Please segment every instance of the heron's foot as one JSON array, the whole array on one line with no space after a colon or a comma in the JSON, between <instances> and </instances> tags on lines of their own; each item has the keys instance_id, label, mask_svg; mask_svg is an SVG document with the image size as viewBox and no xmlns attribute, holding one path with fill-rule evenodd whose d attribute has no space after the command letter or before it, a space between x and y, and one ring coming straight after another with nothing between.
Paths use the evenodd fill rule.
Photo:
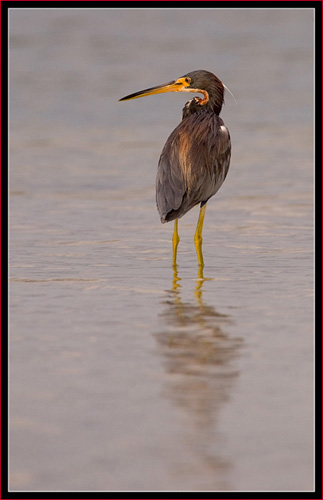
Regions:
<instances>
[{"instance_id":1,"label":"heron's foot","mask_svg":"<svg viewBox=\"0 0 323 500\"><path fill-rule=\"evenodd\" d=\"M203 257L202 248L198 248L200 249L197 249L197 254L199 269L202 270L203 270L204 266L204 261Z\"/></svg>"},{"instance_id":2,"label":"heron's foot","mask_svg":"<svg viewBox=\"0 0 323 500\"><path fill-rule=\"evenodd\" d=\"M178 237L175 241L173 237L173 268L176 268L177 266L177 249L179 241L180 241Z\"/></svg>"},{"instance_id":3,"label":"heron's foot","mask_svg":"<svg viewBox=\"0 0 323 500\"><path fill-rule=\"evenodd\" d=\"M202 237L200 234L201 233L196 232L194 238L195 247L197 248L198 247L202 247L203 238Z\"/></svg>"},{"instance_id":4,"label":"heron's foot","mask_svg":"<svg viewBox=\"0 0 323 500\"><path fill-rule=\"evenodd\" d=\"M175 233L174 231L172 242L173 240L173 249L176 248L176 250L179 243L180 239L178 233Z\"/></svg>"},{"instance_id":5,"label":"heron's foot","mask_svg":"<svg viewBox=\"0 0 323 500\"><path fill-rule=\"evenodd\" d=\"M176 266L177 250L177 249L180 239L178 232L178 219L175 220L174 229L172 242L173 244L173 267Z\"/></svg>"},{"instance_id":6,"label":"heron's foot","mask_svg":"<svg viewBox=\"0 0 323 500\"><path fill-rule=\"evenodd\" d=\"M202 244L203 240L201 235L199 231L196 231L194 238L194 240L197 256L198 257L199 271L202 271L204 267L204 262L202 250Z\"/></svg>"},{"instance_id":7,"label":"heron's foot","mask_svg":"<svg viewBox=\"0 0 323 500\"><path fill-rule=\"evenodd\" d=\"M206 202L200 209L199 217L194 238L195 246L197 254L198 259L199 267L203 269L204 265L203 255L202 250L202 232L205 214L206 208Z\"/></svg>"}]
</instances>

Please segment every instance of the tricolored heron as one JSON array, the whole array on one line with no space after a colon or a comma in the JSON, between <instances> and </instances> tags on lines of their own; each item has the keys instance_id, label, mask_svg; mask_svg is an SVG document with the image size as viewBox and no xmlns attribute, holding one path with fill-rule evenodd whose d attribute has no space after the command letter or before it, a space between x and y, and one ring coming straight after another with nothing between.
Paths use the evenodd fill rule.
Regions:
<instances>
[{"instance_id":1,"label":"tricolored heron","mask_svg":"<svg viewBox=\"0 0 323 500\"><path fill-rule=\"evenodd\" d=\"M171 82L134 93L120 99L122 101L167 92L190 92L201 93L203 97L194 97L185 104L181 122L170 135L162 151L158 166L156 184L156 202L162 223L174 220L173 247L173 265L176 266L177 247L179 242L178 227L178 219L187 213L194 205L200 204L200 212L194 239L199 265L203 269L202 238L202 231L207 201L218 191L225 179L229 168L231 153L231 144L229 132L225 126L223 120L219 117L224 100L225 85L213 74L204 70L198 70L189 73Z\"/></svg>"}]
</instances>

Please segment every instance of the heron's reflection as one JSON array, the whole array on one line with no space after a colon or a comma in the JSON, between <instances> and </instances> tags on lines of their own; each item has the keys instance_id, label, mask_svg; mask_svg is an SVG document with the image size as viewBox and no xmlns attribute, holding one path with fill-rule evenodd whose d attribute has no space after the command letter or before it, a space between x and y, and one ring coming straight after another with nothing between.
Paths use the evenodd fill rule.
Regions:
<instances>
[{"instance_id":1,"label":"heron's reflection","mask_svg":"<svg viewBox=\"0 0 323 500\"><path fill-rule=\"evenodd\" d=\"M183 285L183 281L179 275L177 266L173 266L173 274L172 287L167 292L168 296L164 304L165 308L161 315L164 327L156 336L167 375L164 394L185 412L187 418L188 427L185 431L187 437L193 446L212 469L230 466L218 447L216 425L220 410L229 398L239 373L236 363L242 341L229 333L232 320L229 315L218 312L214 305L208 305L203 297L205 284L211 279L205 277L201 266L191 291L195 297L185 302L182 297L185 292Z\"/></svg>"}]
</instances>

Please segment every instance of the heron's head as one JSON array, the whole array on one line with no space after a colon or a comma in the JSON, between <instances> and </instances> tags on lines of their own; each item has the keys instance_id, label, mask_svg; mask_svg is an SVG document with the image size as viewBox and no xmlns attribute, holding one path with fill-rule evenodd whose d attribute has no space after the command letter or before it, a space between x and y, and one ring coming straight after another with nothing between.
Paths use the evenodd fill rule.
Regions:
<instances>
[{"instance_id":1,"label":"heron's head","mask_svg":"<svg viewBox=\"0 0 323 500\"><path fill-rule=\"evenodd\" d=\"M120 99L119 101L128 100L161 93L172 92L188 92L201 93L204 98L196 97L198 103L202 106L208 103L218 115L220 113L224 99L224 86L220 80L213 74L204 70L198 70L189 73L173 81L137 92L126 96Z\"/></svg>"}]
</instances>

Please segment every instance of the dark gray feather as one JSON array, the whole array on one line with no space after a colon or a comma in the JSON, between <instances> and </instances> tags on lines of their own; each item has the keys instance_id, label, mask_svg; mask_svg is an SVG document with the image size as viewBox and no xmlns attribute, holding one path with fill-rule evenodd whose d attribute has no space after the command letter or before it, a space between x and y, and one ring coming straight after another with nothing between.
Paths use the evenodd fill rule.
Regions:
<instances>
[{"instance_id":1,"label":"dark gray feather","mask_svg":"<svg viewBox=\"0 0 323 500\"><path fill-rule=\"evenodd\" d=\"M203 110L186 116L169 137L163 149L158 166L156 184L156 200L162 223L181 217L198 203L204 203L219 190L227 174L230 162L231 148L230 135L223 122L216 114Z\"/></svg>"}]
</instances>

